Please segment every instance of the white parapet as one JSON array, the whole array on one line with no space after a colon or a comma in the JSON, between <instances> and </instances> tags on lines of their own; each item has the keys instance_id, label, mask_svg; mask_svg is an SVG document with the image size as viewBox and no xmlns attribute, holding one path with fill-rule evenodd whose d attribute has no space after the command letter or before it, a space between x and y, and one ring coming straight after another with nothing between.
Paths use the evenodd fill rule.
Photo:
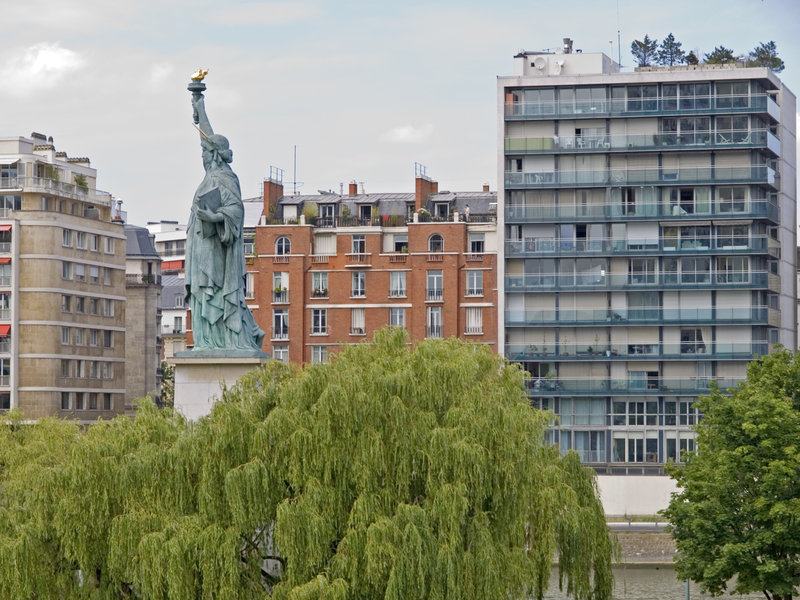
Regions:
<instances>
[{"instance_id":1,"label":"white parapet","mask_svg":"<svg viewBox=\"0 0 800 600\"><path fill-rule=\"evenodd\" d=\"M667 508L670 498L670 494L676 490L675 482L667 476L629 475L598 475L597 482L606 517L618 517L638 515L655 515L661 510Z\"/></svg>"}]
</instances>

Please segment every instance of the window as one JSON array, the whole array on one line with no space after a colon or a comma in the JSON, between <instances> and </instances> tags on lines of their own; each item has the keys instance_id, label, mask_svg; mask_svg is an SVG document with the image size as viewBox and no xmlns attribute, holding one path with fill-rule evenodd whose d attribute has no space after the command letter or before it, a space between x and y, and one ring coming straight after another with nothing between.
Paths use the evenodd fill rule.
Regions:
<instances>
[{"instance_id":1,"label":"window","mask_svg":"<svg viewBox=\"0 0 800 600\"><path fill-rule=\"evenodd\" d=\"M95 329L91 329L89 333L89 345L95 347L98 345L99 335L99 331Z\"/></svg>"},{"instance_id":2,"label":"window","mask_svg":"<svg viewBox=\"0 0 800 600\"><path fill-rule=\"evenodd\" d=\"M71 342L71 327L61 327L61 345L69 345Z\"/></svg>"},{"instance_id":3,"label":"window","mask_svg":"<svg viewBox=\"0 0 800 600\"><path fill-rule=\"evenodd\" d=\"M469 252L472 254L479 254L484 252L484 233L469 233Z\"/></svg>"},{"instance_id":4,"label":"window","mask_svg":"<svg viewBox=\"0 0 800 600\"><path fill-rule=\"evenodd\" d=\"M181 316L175 316L173 322L173 333L182 333L183 331L183 317Z\"/></svg>"},{"instance_id":5,"label":"window","mask_svg":"<svg viewBox=\"0 0 800 600\"><path fill-rule=\"evenodd\" d=\"M251 255L255 253L255 241L253 237L248 236L243 238L243 242L244 252L247 255Z\"/></svg>"},{"instance_id":6,"label":"window","mask_svg":"<svg viewBox=\"0 0 800 600\"><path fill-rule=\"evenodd\" d=\"M311 360L312 364L317 364L326 363L328 359L328 353L327 346L323 345L311 345Z\"/></svg>"},{"instance_id":7,"label":"window","mask_svg":"<svg viewBox=\"0 0 800 600\"><path fill-rule=\"evenodd\" d=\"M99 249L99 236L96 234L89 234L89 249L94 252L97 252Z\"/></svg>"},{"instance_id":8,"label":"window","mask_svg":"<svg viewBox=\"0 0 800 600\"><path fill-rule=\"evenodd\" d=\"M327 309L312 309L312 327L311 334L328 334L327 325Z\"/></svg>"},{"instance_id":9,"label":"window","mask_svg":"<svg viewBox=\"0 0 800 600\"><path fill-rule=\"evenodd\" d=\"M394 252L408 252L408 234L394 234Z\"/></svg>"},{"instance_id":10,"label":"window","mask_svg":"<svg viewBox=\"0 0 800 600\"><path fill-rule=\"evenodd\" d=\"M74 275L75 281L85 281L85 265L76 263L74 266Z\"/></svg>"},{"instance_id":11,"label":"window","mask_svg":"<svg viewBox=\"0 0 800 600\"><path fill-rule=\"evenodd\" d=\"M656 282L656 259L650 258L646 259L630 259L629 266L629 280L631 284L651 284Z\"/></svg>"},{"instance_id":12,"label":"window","mask_svg":"<svg viewBox=\"0 0 800 600\"><path fill-rule=\"evenodd\" d=\"M89 407L88 405L89 410L97 410L97 400L98 394L95 392L91 392L93 393L89 393Z\"/></svg>"},{"instance_id":13,"label":"window","mask_svg":"<svg viewBox=\"0 0 800 600\"><path fill-rule=\"evenodd\" d=\"M183 293L179 293L174 295L174 299L173 306L176 308L183 308L185 305L185 298Z\"/></svg>"},{"instance_id":14,"label":"window","mask_svg":"<svg viewBox=\"0 0 800 600\"><path fill-rule=\"evenodd\" d=\"M61 410L71 410L71 392L61 392Z\"/></svg>"},{"instance_id":15,"label":"window","mask_svg":"<svg viewBox=\"0 0 800 600\"><path fill-rule=\"evenodd\" d=\"M10 286L11 282L12 266L10 263L0 264L0 285L5 286Z\"/></svg>"},{"instance_id":16,"label":"window","mask_svg":"<svg viewBox=\"0 0 800 600\"><path fill-rule=\"evenodd\" d=\"M679 397L677 399L665 400L664 405L664 425L670 425L693 426L697 424L700 415L698 410L694 407L695 399L691 398Z\"/></svg>"},{"instance_id":17,"label":"window","mask_svg":"<svg viewBox=\"0 0 800 600\"><path fill-rule=\"evenodd\" d=\"M365 254L366 252L365 235L352 235L352 254Z\"/></svg>"},{"instance_id":18,"label":"window","mask_svg":"<svg viewBox=\"0 0 800 600\"><path fill-rule=\"evenodd\" d=\"M287 255L291 253L291 243L289 237L282 236L277 239L275 249L276 255Z\"/></svg>"},{"instance_id":19,"label":"window","mask_svg":"<svg viewBox=\"0 0 800 600\"><path fill-rule=\"evenodd\" d=\"M284 303L288 302L289 272L273 272L272 275L273 303Z\"/></svg>"},{"instance_id":20,"label":"window","mask_svg":"<svg viewBox=\"0 0 800 600\"><path fill-rule=\"evenodd\" d=\"M62 279L71 280L73 275L73 263L66 261L62 261Z\"/></svg>"},{"instance_id":21,"label":"window","mask_svg":"<svg viewBox=\"0 0 800 600\"><path fill-rule=\"evenodd\" d=\"M366 335L365 322L365 308L353 308L351 311L351 335Z\"/></svg>"},{"instance_id":22,"label":"window","mask_svg":"<svg viewBox=\"0 0 800 600\"><path fill-rule=\"evenodd\" d=\"M407 293L406 284L406 271L390 271L390 284L389 297L406 297Z\"/></svg>"},{"instance_id":23,"label":"window","mask_svg":"<svg viewBox=\"0 0 800 600\"><path fill-rule=\"evenodd\" d=\"M111 275L112 271L110 268L106 267L103 271L104 281L103 280L104 285L111 285L112 283L112 279Z\"/></svg>"},{"instance_id":24,"label":"window","mask_svg":"<svg viewBox=\"0 0 800 600\"><path fill-rule=\"evenodd\" d=\"M245 283L244 290L246 299L254 299L255 276L255 272L245 272Z\"/></svg>"},{"instance_id":25,"label":"window","mask_svg":"<svg viewBox=\"0 0 800 600\"><path fill-rule=\"evenodd\" d=\"M720 283L744 283L749 281L749 257L745 256L727 256L727 257L717 257L717 281Z\"/></svg>"},{"instance_id":26,"label":"window","mask_svg":"<svg viewBox=\"0 0 800 600\"><path fill-rule=\"evenodd\" d=\"M749 118L746 116L720 116L715 119L716 131L716 144L749 143L751 140L749 130Z\"/></svg>"},{"instance_id":27,"label":"window","mask_svg":"<svg viewBox=\"0 0 800 600\"><path fill-rule=\"evenodd\" d=\"M284 363L289 363L289 350L288 346L284 345L274 345L272 355L274 359Z\"/></svg>"},{"instance_id":28,"label":"window","mask_svg":"<svg viewBox=\"0 0 800 600\"><path fill-rule=\"evenodd\" d=\"M72 297L69 295L62 295L61 300L61 311L67 313L71 312L71 303Z\"/></svg>"},{"instance_id":29,"label":"window","mask_svg":"<svg viewBox=\"0 0 800 600\"><path fill-rule=\"evenodd\" d=\"M711 279L710 274L710 259L706 257L687 257L681 259L681 283L709 283Z\"/></svg>"},{"instance_id":30,"label":"window","mask_svg":"<svg viewBox=\"0 0 800 600\"><path fill-rule=\"evenodd\" d=\"M104 393L103 398L103 410L113 410L112 394L110 393Z\"/></svg>"},{"instance_id":31,"label":"window","mask_svg":"<svg viewBox=\"0 0 800 600\"><path fill-rule=\"evenodd\" d=\"M746 212L746 188L742 187L719 187L717 191L719 199L719 212L724 213Z\"/></svg>"},{"instance_id":32,"label":"window","mask_svg":"<svg viewBox=\"0 0 800 600\"><path fill-rule=\"evenodd\" d=\"M747 81L736 81L734 82L729 81L725 82L716 82L716 95L717 93L716 104L717 108L746 108L749 104L749 86Z\"/></svg>"},{"instance_id":33,"label":"window","mask_svg":"<svg viewBox=\"0 0 800 600\"><path fill-rule=\"evenodd\" d=\"M442 338L442 306L427 307L426 324L426 337L435 338Z\"/></svg>"},{"instance_id":34,"label":"window","mask_svg":"<svg viewBox=\"0 0 800 600\"><path fill-rule=\"evenodd\" d=\"M389 308L389 325L394 326L405 327L405 308Z\"/></svg>"},{"instance_id":35,"label":"window","mask_svg":"<svg viewBox=\"0 0 800 600\"><path fill-rule=\"evenodd\" d=\"M482 307L466 307L466 321L465 334L477 335L483 333L482 326Z\"/></svg>"},{"instance_id":36,"label":"window","mask_svg":"<svg viewBox=\"0 0 800 600\"><path fill-rule=\"evenodd\" d=\"M78 360L74 362L76 366L75 377L80 378L85 377L85 360Z\"/></svg>"},{"instance_id":37,"label":"window","mask_svg":"<svg viewBox=\"0 0 800 600\"><path fill-rule=\"evenodd\" d=\"M477 270L468 270L466 273L467 279L466 296L483 296L483 271Z\"/></svg>"},{"instance_id":38,"label":"window","mask_svg":"<svg viewBox=\"0 0 800 600\"><path fill-rule=\"evenodd\" d=\"M62 247L72 247L73 241L73 232L67 228L62 231Z\"/></svg>"},{"instance_id":39,"label":"window","mask_svg":"<svg viewBox=\"0 0 800 600\"><path fill-rule=\"evenodd\" d=\"M114 344L114 331L104 330L103 333L103 348L113 348Z\"/></svg>"},{"instance_id":40,"label":"window","mask_svg":"<svg viewBox=\"0 0 800 600\"><path fill-rule=\"evenodd\" d=\"M90 283L99 283L99 267L95 266L89 266L89 279Z\"/></svg>"},{"instance_id":41,"label":"window","mask_svg":"<svg viewBox=\"0 0 800 600\"><path fill-rule=\"evenodd\" d=\"M115 254L115 239L113 238L105 237L104 252L107 254Z\"/></svg>"},{"instance_id":42,"label":"window","mask_svg":"<svg viewBox=\"0 0 800 600\"><path fill-rule=\"evenodd\" d=\"M94 315L98 315L99 313L99 299L95 298L91 298L90 300L89 298L89 314Z\"/></svg>"},{"instance_id":43,"label":"window","mask_svg":"<svg viewBox=\"0 0 800 600\"><path fill-rule=\"evenodd\" d=\"M328 272L312 272L312 295L315 297L328 297Z\"/></svg>"},{"instance_id":44,"label":"window","mask_svg":"<svg viewBox=\"0 0 800 600\"><path fill-rule=\"evenodd\" d=\"M680 331L680 354L691 354L706 353L706 347L703 340L702 330L698 328L682 328Z\"/></svg>"},{"instance_id":45,"label":"window","mask_svg":"<svg viewBox=\"0 0 800 600\"><path fill-rule=\"evenodd\" d=\"M103 304L104 302L103 311L103 316L108 317L114 317L114 299L104 299Z\"/></svg>"},{"instance_id":46,"label":"window","mask_svg":"<svg viewBox=\"0 0 800 600\"><path fill-rule=\"evenodd\" d=\"M717 227L717 239L719 248L735 248L744 249L748 247L749 231L749 225L721 225Z\"/></svg>"},{"instance_id":47,"label":"window","mask_svg":"<svg viewBox=\"0 0 800 600\"><path fill-rule=\"evenodd\" d=\"M85 392L75 392L75 410L85 410L86 406L85 405Z\"/></svg>"},{"instance_id":48,"label":"window","mask_svg":"<svg viewBox=\"0 0 800 600\"><path fill-rule=\"evenodd\" d=\"M75 309L77 314L85 314L85 298L80 296L75 298Z\"/></svg>"},{"instance_id":49,"label":"window","mask_svg":"<svg viewBox=\"0 0 800 600\"><path fill-rule=\"evenodd\" d=\"M443 252L444 245L443 242L443 237L439 234L434 234L429 237L428 244L428 252Z\"/></svg>"},{"instance_id":50,"label":"window","mask_svg":"<svg viewBox=\"0 0 800 600\"><path fill-rule=\"evenodd\" d=\"M272 339L289 339L288 318L288 309L273 309L273 334Z\"/></svg>"},{"instance_id":51,"label":"window","mask_svg":"<svg viewBox=\"0 0 800 600\"><path fill-rule=\"evenodd\" d=\"M75 245L77 249L85 250L87 247L87 234L84 232L76 232L76 243Z\"/></svg>"},{"instance_id":52,"label":"window","mask_svg":"<svg viewBox=\"0 0 800 600\"><path fill-rule=\"evenodd\" d=\"M76 328L75 331L75 345L78 346L83 346L84 344L84 330L81 328Z\"/></svg>"},{"instance_id":53,"label":"window","mask_svg":"<svg viewBox=\"0 0 800 600\"><path fill-rule=\"evenodd\" d=\"M443 275L441 270L427 270L427 300L432 301L439 301L443 300Z\"/></svg>"},{"instance_id":54,"label":"window","mask_svg":"<svg viewBox=\"0 0 800 600\"><path fill-rule=\"evenodd\" d=\"M362 225L372 225L372 219L373 207L368 204L361 204L359 207L359 220Z\"/></svg>"},{"instance_id":55,"label":"window","mask_svg":"<svg viewBox=\"0 0 800 600\"><path fill-rule=\"evenodd\" d=\"M63 378L69 378L71 374L71 361L67 359L61 359L60 364L60 376Z\"/></svg>"},{"instance_id":56,"label":"window","mask_svg":"<svg viewBox=\"0 0 800 600\"><path fill-rule=\"evenodd\" d=\"M639 401L616 401L612 402L612 421L613 425L656 425L658 418L658 403L656 400L648 401L643 400Z\"/></svg>"},{"instance_id":57,"label":"window","mask_svg":"<svg viewBox=\"0 0 800 600\"><path fill-rule=\"evenodd\" d=\"M114 363L110 362L103 362L102 365L102 373L104 379L114 379Z\"/></svg>"},{"instance_id":58,"label":"window","mask_svg":"<svg viewBox=\"0 0 800 600\"><path fill-rule=\"evenodd\" d=\"M10 399L10 392L0 392L0 410L8 410L11 408Z\"/></svg>"},{"instance_id":59,"label":"window","mask_svg":"<svg viewBox=\"0 0 800 600\"><path fill-rule=\"evenodd\" d=\"M89 378L94 379L98 379L100 375L99 361L90 361L89 366Z\"/></svg>"},{"instance_id":60,"label":"window","mask_svg":"<svg viewBox=\"0 0 800 600\"><path fill-rule=\"evenodd\" d=\"M653 111L657 109L658 85L635 85L633 86L627 86L627 111Z\"/></svg>"},{"instance_id":61,"label":"window","mask_svg":"<svg viewBox=\"0 0 800 600\"><path fill-rule=\"evenodd\" d=\"M355 271L351 273L351 297L365 297L365 279L366 273L363 271Z\"/></svg>"}]
</instances>

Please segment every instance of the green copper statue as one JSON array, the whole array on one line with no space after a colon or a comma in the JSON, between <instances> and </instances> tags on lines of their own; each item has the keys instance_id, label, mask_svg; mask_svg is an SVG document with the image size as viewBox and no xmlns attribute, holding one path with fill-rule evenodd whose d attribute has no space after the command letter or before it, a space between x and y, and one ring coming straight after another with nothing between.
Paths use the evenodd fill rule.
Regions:
<instances>
[{"instance_id":1,"label":"green copper statue","mask_svg":"<svg viewBox=\"0 0 800 600\"><path fill-rule=\"evenodd\" d=\"M264 332L260 330L246 304L244 287L245 265L242 235L244 211L238 177L231 169L232 153L226 138L213 132L205 110L203 92L206 88L202 80L207 72L201 70L194 74L188 88L191 92L195 123L199 130L205 175L194 196L187 232L185 274L186 302L191 311L191 321L194 344L193 352L230 353L252 352L260 353Z\"/></svg>"}]
</instances>

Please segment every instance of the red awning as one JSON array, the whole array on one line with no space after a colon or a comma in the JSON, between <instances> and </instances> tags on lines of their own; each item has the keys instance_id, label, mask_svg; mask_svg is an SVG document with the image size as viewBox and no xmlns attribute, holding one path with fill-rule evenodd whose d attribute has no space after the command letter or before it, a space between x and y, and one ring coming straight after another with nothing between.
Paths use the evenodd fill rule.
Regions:
<instances>
[{"instance_id":1,"label":"red awning","mask_svg":"<svg viewBox=\"0 0 800 600\"><path fill-rule=\"evenodd\" d=\"M8 224L4 225L0 225L0 232L2 232L11 231L12 227L12 225Z\"/></svg>"},{"instance_id":2,"label":"red awning","mask_svg":"<svg viewBox=\"0 0 800 600\"><path fill-rule=\"evenodd\" d=\"M11 326L7 324L3 325L0 325L0 337L6 337L9 335Z\"/></svg>"},{"instance_id":3,"label":"red awning","mask_svg":"<svg viewBox=\"0 0 800 600\"><path fill-rule=\"evenodd\" d=\"M161 265L162 271L171 270L178 270L184 268L184 260L173 260L171 261L162 261Z\"/></svg>"},{"instance_id":4,"label":"red awning","mask_svg":"<svg viewBox=\"0 0 800 600\"><path fill-rule=\"evenodd\" d=\"M8 264L11 262L11 258L9 257L0 257L0 264Z\"/></svg>"}]
</instances>

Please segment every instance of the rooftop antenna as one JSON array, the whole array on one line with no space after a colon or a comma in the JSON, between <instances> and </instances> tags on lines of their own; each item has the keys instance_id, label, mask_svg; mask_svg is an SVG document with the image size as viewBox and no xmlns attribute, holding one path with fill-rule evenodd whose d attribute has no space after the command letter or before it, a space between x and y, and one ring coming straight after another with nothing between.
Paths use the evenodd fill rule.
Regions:
<instances>
[{"instance_id":1,"label":"rooftop antenna","mask_svg":"<svg viewBox=\"0 0 800 600\"><path fill-rule=\"evenodd\" d=\"M298 187L303 187L301 186L305 183L297 181L297 148L295 144L293 147L293 181L287 182L292 184L293 195L297 195L298 191Z\"/></svg>"},{"instance_id":2,"label":"rooftop antenna","mask_svg":"<svg viewBox=\"0 0 800 600\"><path fill-rule=\"evenodd\" d=\"M620 23L619 12L619 0L617 0L617 12L618 32L617 30L618 36L618 62L620 70L622 69L621 52L621 41L620 26L619 21Z\"/></svg>"}]
</instances>

